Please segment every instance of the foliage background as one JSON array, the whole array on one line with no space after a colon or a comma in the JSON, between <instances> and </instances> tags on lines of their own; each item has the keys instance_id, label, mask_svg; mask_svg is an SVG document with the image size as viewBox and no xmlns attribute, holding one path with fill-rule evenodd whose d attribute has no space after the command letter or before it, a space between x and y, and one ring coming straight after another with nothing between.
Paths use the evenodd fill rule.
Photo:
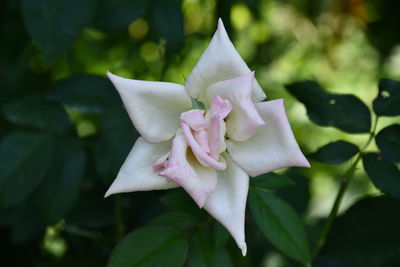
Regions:
<instances>
[{"instance_id":1,"label":"foliage background","mask_svg":"<svg viewBox=\"0 0 400 267\"><path fill-rule=\"evenodd\" d=\"M226 232L206 214L193 207L191 201L179 189L168 192L136 192L103 199L103 195L115 176L138 135L130 122L117 94L105 76L107 70L121 76L145 80L159 80L182 83L206 47L216 27L217 17L222 18L229 34L239 52L251 68L270 99L284 98L289 119L298 142L306 154L310 154L327 143L341 139L362 146L368 138L368 134L348 134L334 127L322 127L312 123L307 116L305 107L284 86L302 80L314 80L331 93L356 95L372 110L372 100L378 96L378 80L383 77L400 80L400 2L393 0L320 0L221 0L143 0L139 1L119 0L36 0L8 1L0 2L0 69L1 87L0 138L0 255L5 266L106 266L114 247L129 233L152 222L154 228L143 235L142 241L158 233L163 236L168 226L157 226L157 220L180 225L194 227L187 246L174 248L169 254L179 254L187 266L298 266L296 262L277 249L262 235L249 211L246 230L250 254L244 259ZM326 244L314 261L314 266L398 266L400 259L400 208L398 200L382 194L370 181L360 162L339 211L342 216L336 221ZM353 154L338 166L311 160L312 168L308 170L291 169L285 173L296 184L276 189L275 193L295 210L305 225L310 246L314 247L324 220L328 214L339 187L341 176L350 165ZM381 190L395 197L400 197L398 165L399 138L397 129L391 140L395 157L390 184L386 181L374 182ZM398 121L398 117L381 117L376 132ZM133 252L146 245L144 241L125 245ZM373 177L385 176L385 168L372 167L378 174ZM377 145L373 141L367 151L377 151ZM124 263L110 263L109 266L135 266ZM160 214L169 214L170 218L159 219ZM324 111L316 109L317 116Z\"/></svg>"}]
</instances>

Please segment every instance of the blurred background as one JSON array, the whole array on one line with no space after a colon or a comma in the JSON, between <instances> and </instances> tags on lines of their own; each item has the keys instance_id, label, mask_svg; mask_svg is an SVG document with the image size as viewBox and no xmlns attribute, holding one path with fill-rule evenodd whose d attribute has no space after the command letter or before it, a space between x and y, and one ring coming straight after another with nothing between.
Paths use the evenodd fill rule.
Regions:
<instances>
[{"instance_id":1,"label":"blurred background","mask_svg":"<svg viewBox=\"0 0 400 267\"><path fill-rule=\"evenodd\" d=\"M105 266L113 248L123 236L166 211L169 202L165 192L137 192L103 199L104 193L113 180L138 135L131 123L115 90L105 76L106 70L127 78L183 83L208 44L216 28L218 17L222 18L229 35L240 54L253 71L269 99L284 98L289 119L296 137L306 155L330 141L342 139L361 145L366 141L367 135L348 135L333 128L323 128L309 122L303 105L295 100L285 89L285 84L306 79L316 80L330 93L352 93L369 105L377 94L377 80L382 77L400 80L400 2L395 0L220 0L135 0L72 0L25 0L15 1L8 0L0 2L0 78L1 84L0 143L0 253L3 266ZM350 163L334 166L312 162L312 169L289 171L297 185L277 192L300 213L309 229L311 243L321 218L327 217L338 188L338 178ZM250 255L246 259L232 260L236 266L290 266L294 264L257 235L249 218L247 229ZM364 194L379 194L360 170L351 184L341 208L342 213ZM390 124L394 119L381 119L378 129ZM229 243L230 255L235 258L238 251Z\"/></svg>"}]
</instances>

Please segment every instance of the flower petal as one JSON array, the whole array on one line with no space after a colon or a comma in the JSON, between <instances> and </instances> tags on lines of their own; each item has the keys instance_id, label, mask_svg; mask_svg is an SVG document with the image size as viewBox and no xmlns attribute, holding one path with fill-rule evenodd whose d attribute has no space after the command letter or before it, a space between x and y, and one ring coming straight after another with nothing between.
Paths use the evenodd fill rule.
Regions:
<instances>
[{"instance_id":1,"label":"flower petal","mask_svg":"<svg viewBox=\"0 0 400 267\"><path fill-rule=\"evenodd\" d=\"M165 142L156 144L150 143L140 137L137 140L120 170L116 178L104 196L107 197L113 194L125 192L153 190L175 188L180 186L175 183L167 180L166 178L159 176L159 171L154 170L152 166L159 158L163 156L169 151L172 142Z\"/></svg>"},{"instance_id":2,"label":"flower petal","mask_svg":"<svg viewBox=\"0 0 400 267\"><path fill-rule=\"evenodd\" d=\"M219 96L227 100L232 104L232 110L226 121L227 133L228 137L236 141L244 141L254 134L258 128L266 124L256 109L251 99L251 90L254 79L254 72L250 72L232 79L217 82L211 85L207 89L207 100L209 101L215 97Z\"/></svg>"},{"instance_id":3,"label":"flower petal","mask_svg":"<svg viewBox=\"0 0 400 267\"><path fill-rule=\"evenodd\" d=\"M206 113L206 120L209 128L210 144L210 156L215 159L218 160L221 153L226 150L225 138L226 128L224 120L231 111L232 107L229 101L225 100L218 96L215 96L211 102L211 106L210 110Z\"/></svg>"},{"instance_id":4,"label":"flower petal","mask_svg":"<svg viewBox=\"0 0 400 267\"><path fill-rule=\"evenodd\" d=\"M176 133L179 127L179 117L182 112L191 109L191 101L189 96L187 95L183 86L178 84L163 82L152 82L121 78L108 72L108 76L118 91L129 115L135 127L138 131L147 141L156 143L165 141L172 138Z\"/></svg>"},{"instance_id":5,"label":"flower petal","mask_svg":"<svg viewBox=\"0 0 400 267\"><path fill-rule=\"evenodd\" d=\"M283 99L270 101L256 104L256 108L263 119L266 123L266 125L258 129L251 138L244 142L237 142L230 140L226 141L228 150L234 161L252 177L275 170L292 166L305 167L310 167L309 163L301 151L296 141L287 118L285 111Z\"/></svg>"},{"instance_id":6,"label":"flower petal","mask_svg":"<svg viewBox=\"0 0 400 267\"><path fill-rule=\"evenodd\" d=\"M243 256L246 256L247 247L245 241L244 224L245 226L245 210L248 190L249 182L249 178L245 171L235 164L228 153L224 153L223 156L227 163L227 169L223 171L218 171L218 182L214 191L205 204L204 208L227 229L235 240L237 244L242 251Z\"/></svg>"},{"instance_id":7,"label":"flower petal","mask_svg":"<svg viewBox=\"0 0 400 267\"><path fill-rule=\"evenodd\" d=\"M200 165L195 157L192 153L187 153L187 149L188 145L185 138L181 133L174 138L170 155L164 170L160 174L182 186L201 208L214 190L217 183L217 175L214 169Z\"/></svg>"},{"instance_id":8,"label":"flower petal","mask_svg":"<svg viewBox=\"0 0 400 267\"><path fill-rule=\"evenodd\" d=\"M233 78L250 72L250 70L244 61L234 47L228 36L221 19L219 19L217 30L212 39L209 45L186 80L186 89L189 95L193 98L198 98L203 99L207 87L211 84L216 82ZM254 79L252 87L252 101L261 101L267 97L256 80Z\"/></svg>"}]
</instances>

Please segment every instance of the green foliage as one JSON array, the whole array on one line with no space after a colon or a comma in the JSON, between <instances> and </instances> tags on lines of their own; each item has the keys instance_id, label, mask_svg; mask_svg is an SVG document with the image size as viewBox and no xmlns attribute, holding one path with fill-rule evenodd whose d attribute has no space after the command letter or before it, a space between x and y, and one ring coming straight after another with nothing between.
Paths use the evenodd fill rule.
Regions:
<instances>
[{"instance_id":1,"label":"green foliage","mask_svg":"<svg viewBox=\"0 0 400 267\"><path fill-rule=\"evenodd\" d=\"M255 186L269 190L272 190L295 185L295 182L287 176L278 174L272 172L270 173L264 174L257 177L252 178L250 182L251 186Z\"/></svg>"},{"instance_id":2,"label":"green foliage","mask_svg":"<svg viewBox=\"0 0 400 267\"><path fill-rule=\"evenodd\" d=\"M145 15L149 1L145 0L141 1L117 0L103 0L98 2L96 15L92 24L97 28L110 31L120 29L126 27L133 21Z\"/></svg>"},{"instance_id":3,"label":"green foliage","mask_svg":"<svg viewBox=\"0 0 400 267\"><path fill-rule=\"evenodd\" d=\"M46 223L51 224L55 224L65 216L77 199L84 173L84 169L86 164L84 150L80 148L79 144L75 141L67 139L61 139L56 141L57 151L53 154L52 164L49 169L43 184L35 193L36 202Z\"/></svg>"},{"instance_id":4,"label":"green foliage","mask_svg":"<svg viewBox=\"0 0 400 267\"><path fill-rule=\"evenodd\" d=\"M379 83L379 90L378 95L374 101L373 100L373 105L374 111L377 115L382 116L395 116L400 115L400 82L388 79L381 79Z\"/></svg>"},{"instance_id":5,"label":"green foliage","mask_svg":"<svg viewBox=\"0 0 400 267\"><path fill-rule=\"evenodd\" d=\"M27 197L40 183L45 177L47 170L50 165L53 146L53 141L48 135L36 133L21 132L17 132L4 138L0 144L0 169L2 170L0 176L0 208L5 208L17 203Z\"/></svg>"},{"instance_id":6,"label":"green foliage","mask_svg":"<svg viewBox=\"0 0 400 267\"><path fill-rule=\"evenodd\" d=\"M153 2L152 19L157 30L161 36L165 38L167 43L166 46L174 51L178 51L183 46L184 38L184 31L183 18L182 13L180 7L180 0L160 0Z\"/></svg>"},{"instance_id":7,"label":"green foliage","mask_svg":"<svg viewBox=\"0 0 400 267\"><path fill-rule=\"evenodd\" d=\"M161 262L163 266L178 267L183 265L185 261L188 248L188 244L183 232L173 227L163 226L147 226L147 227L134 231L126 236L118 245L113 252L107 266L112 267L144 266L148 267L153 266L159 266Z\"/></svg>"},{"instance_id":8,"label":"green foliage","mask_svg":"<svg viewBox=\"0 0 400 267\"><path fill-rule=\"evenodd\" d=\"M323 256L329 259L332 263L336 262L336 266L373 267L378 267L382 266L389 267L393 267L397 266L400 260L398 249L398 245L400 241L400 204L399 200L384 196L378 197L371 197L360 200L336 221L331 235L326 248L323 252Z\"/></svg>"},{"instance_id":9,"label":"green foliage","mask_svg":"<svg viewBox=\"0 0 400 267\"><path fill-rule=\"evenodd\" d=\"M60 103L87 113L101 113L105 111L105 109L117 103L119 98L114 88L109 80L104 77L92 75L77 75L75 76L71 76L56 83L47 95L48 100Z\"/></svg>"},{"instance_id":10,"label":"green foliage","mask_svg":"<svg viewBox=\"0 0 400 267\"><path fill-rule=\"evenodd\" d=\"M329 164L339 164L344 162L350 159L360 151L357 146L351 143L344 141L340 140L327 144L322 147L320 147L317 151L310 155L311 158L318 161Z\"/></svg>"},{"instance_id":11,"label":"green foliage","mask_svg":"<svg viewBox=\"0 0 400 267\"><path fill-rule=\"evenodd\" d=\"M30 95L16 100L3 106L3 113L5 118L9 121L17 125L28 126L41 130L59 134L64 133L71 127L68 116L62 106L58 104L50 103L45 101L43 96L39 95Z\"/></svg>"},{"instance_id":12,"label":"green foliage","mask_svg":"<svg viewBox=\"0 0 400 267\"><path fill-rule=\"evenodd\" d=\"M346 94L331 94L324 91L319 84L313 81L307 81L305 82L299 82L290 84L286 86L289 92L305 105L307 110L307 114L311 121L322 126L332 126L349 133L364 133L370 131L371 123L370 113L366 105L359 99L353 95Z\"/></svg>"},{"instance_id":13,"label":"green foliage","mask_svg":"<svg viewBox=\"0 0 400 267\"><path fill-rule=\"evenodd\" d=\"M75 0L71 1L63 0L51 1L53 0L20 0L21 8L24 16L25 24L32 39L37 46L41 51L47 64L52 64L58 58L63 55L78 37L83 29L91 20L97 5L95 0L84 0L86 1Z\"/></svg>"},{"instance_id":14,"label":"green foliage","mask_svg":"<svg viewBox=\"0 0 400 267\"><path fill-rule=\"evenodd\" d=\"M395 197L400 198L400 171L397 166L392 163L376 153L369 153L363 156L363 162L364 168L370 178L376 187L380 189L383 192Z\"/></svg>"},{"instance_id":15,"label":"green foliage","mask_svg":"<svg viewBox=\"0 0 400 267\"><path fill-rule=\"evenodd\" d=\"M297 214L288 204L278 197L271 193L263 191L251 190L249 198L249 205L256 222L265 236L278 248L291 257L304 263L309 263L311 259L308 243L304 228Z\"/></svg>"},{"instance_id":16,"label":"green foliage","mask_svg":"<svg viewBox=\"0 0 400 267\"><path fill-rule=\"evenodd\" d=\"M381 154L386 158L394 162L399 162L400 160L400 126L399 124L395 124L387 127L381 130L378 134L375 139L377 145L381 151Z\"/></svg>"}]
</instances>

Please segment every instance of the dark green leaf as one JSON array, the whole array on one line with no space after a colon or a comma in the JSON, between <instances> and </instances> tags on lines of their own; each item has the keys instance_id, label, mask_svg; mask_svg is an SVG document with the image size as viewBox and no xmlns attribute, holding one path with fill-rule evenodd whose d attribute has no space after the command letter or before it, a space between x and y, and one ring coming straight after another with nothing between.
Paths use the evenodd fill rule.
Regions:
<instances>
[{"instance_id":1,"label":"dark green leaf","mask_svg":"<svg viewBox=\"0 0 400 267\"><path fill-rule=\"evenodd\" d=\"M31 37L40 50L43 54L46 62L49 64L53 63L57 58L64 54L73 43L79 36L84 27L92 20L96 6L96 0L87 0L83 1L77 0L21 0L20 2L25 24Z\"/></svg>"},{"instance_id":2,"label":"dark green leaf","mask_svg":"<svg viewBox=\"0 0 400 267\"><path fill-rule=\"evenodd\" d=\"M304 228L296 212L285 202L278 197L271 193L258 191L259 190L251 190L249 200L250 207L253 217L263 233L276 247L289 256L304 263L310 262L310 252Z\"/></svg>"},{"instance_id":3,"label":"dark green leaf","mask_svg":"<svg viewBox=\"0 0 400 267\"><path fill-rule=\"evenodd\" d=\"M379 83L379 90L378 95L373 102L373 108L375 113L380 116L395 116L400 115L400 82L388 79L381 79Z\"/></svg>"},{"instance_id":4,"label":"dark green leaf","mask_svg":"<svg viewBox=\"0 0 400 267\"><path fill-rule=\"evenodd\" d=\"M183 17L181 9L181 4L179 0L162 0L154 2L153 18L156 28L160 35L166 39L167 43L167 47L175 51L179 50L183 45L184 40L184 36Z\"/></svg>"},{"instance_id":5,"label":"dark green leaf","mask_svg":"<svg viewBox=\"0 0 400 267\"><path fill-rule=\"evenodd\" d=\"M115 206L114 202L108 200L103 198L105 190L106 189L100 188L97 190L92 190L84 194L80 194L78 199L73 207L66 217L67 226L72 226L70 225L78 226L83 228L96 229L107 227L115 224Z\"/></svg>"},{"instance_id":6,"label":"dark green leaf","mask_svg":"<svg viewBox=\"0 0 400 267\"><path fill-rule=\"evenodd\" d=\"M290 84L286 86L289 92L305 105L307 110L307 114L311 121L322 126L332 126L349 133L364 133L370 131L371 123L370 113L366 105L359 99L353 95L329 94L322 89L319 84L313 81L304 81Z\"/></svg>"},{"instance_id":7,"label":"dark green leaf","mask_svg":"<svg viewBox=\"0 0 400 267\"><path fill-rule=\"evenodd\" d=\"M149 224L158 225L162 225L178 227L182 229L192 227L198 223L198 219L188 214L180 212L171 212L169 213L163 214L153 219Z\"/></svg>"},{"instance_id":8,"label":"dark green leaf","mask_svg":"<svg viewBox=\"0 0 400 267\"><path fill-rule=\"evenodd\" d=\"M168 208L172 210L178 211L193 215L194 216L200 217L204 216L204 213L199 209L195 203L185 191L181 189L177 189L170 192L168 193L161 198L161 202Z\"/></svg>"},{"instance_id":9,"label":"dark green leaf","mask_svg":"<svg viewBox=\"0 0 400 267\"><path fill-rule=\"evenodd\" d=\"M52 161L52 165L43 184L36 193L36 201L41 210L41 214L47 223L52 224L56 223L59 220L67 213L78 196L85 166L85 156L84 151L80 148L79 144L72 140L66 139L61 139L57 144L57 151Z\"/></svg>"},{"instance_id":10,"label":"dark green leaf","mask_svg":"<svg viewBox=\"0 0 400 267\"><path fill-rule=\"evenodd\" d=\"M113 30L125 27L127 27L132 21L145 15L148 3L148 0L137 0L133 1L129 0L103 0L98 2L97 13L93 23L94 26L100 29L107 30Z\"/></svg>"},{"instance_id":11,"label":"dark green leaf","mask_svg":"<svg viewBox=\"0 0 400 267\"><path fill-rule=\"evenodd\" d=\"M400 201L396 199L385 196L380 196L362 199L355 204L343 215L336 219L328 239L326 246L322 252L323 256L328 257L328 256L341 261L344 264L336 266L367 267L396 267L400 261L399 247L400 239Z\"/></svg>"},{"instance_id":12,"label":"dark green leaf","mask_svg":"<svg viewBox=\"0 0 400 267\"><path fill-rule=\"evenodd\" d=\"M253 178L251 178L250 182L251 186L255 186L260 187L267 189L273 190L284 187L291 186L295 185L295 182L287 176L271 172L271 173L264 174Z\"/></svg>"},{"instance_id":13,"label":"dark green leaf","mask_svg":"<svg viewBox=\"0 0 400 267\"><path fill-rule=\"evenodd\" d=\"M381 151L381 154L387 159L393 162L399 162L400 160L400 125L398 124L393 124L383 129L379 132L375 138L377 146L378 146Z\"/></svg>"},{"instance_id":14,"label":"dark green leaf","mask_svg":"<svg viewBox=\"0 0 400 267\"><path fill-rule=\"evenodd\" d=\"M223 266L229 267L234 265L225 247L221 246L217 247L213 245L214 241L213 232L208 228L203 229L198 229L193 235L190 241L190 253L188 258L187 267L216 267Z\"/></svg>"},{"instance_id":15,"label":"dark green leaf","mask_svg":"<svg viewBox=\"0 0 400 267\"><path fill-rule=\"evenodd\" d=\"M83 112L94 113L101 113L106 109L114 105L122 105L117 93L110 81L104 77L92 75L77 75L75 76L71 76L55 84L54 86L47 96L49 100L58 102L77 109Z\"/></svg>"},{"instance_id":16,"label":"dark green leaf","mask_svg":"<svg viewBox=\"0 0 400 267\"><path fill-rule=\"evenodd\" d=\"M176 267L183 266L185 261L188 248L188 246L186 238L182 232L176 228L165 226L150 226L134 231L125 237L117 246L113 251L107 267L127 267L136 266L157 267L161 265L167 267Z\"/></svg>"},{"instance_id":17,"label":"dark green leaf","mask_svg":"<svg viewBox=\"0 0 400 267\"><path fill-rule=\"evenodd\" d=\"M15 124L25 126L31 126L41 130L57 133L65 133L70 126L69 119L67 114L61 105L44 101L40 95L31 95L17 100L3 106L2 111L6 119Z\"/></svg>"},{"instance_id":18,"label":"dark green leaf","mask_svg":"<svg viewBox=\"0 0 400 267\"><path fill-rule=\"evenodd\" d=\"M310 188L310 179L302 174L300 170L296 168L291 168L283 174L286 176L291 178L295 183L295 185L281 188L275 190L275 194L284 200L300 214L304 214L306 211L311 197Z\"/></svg>"},{"instance_id":19,"label":"dark green leaf","mask_svg":"<svg viewBox=\"0 0 400 267\"><path fill-rule=\"evenodd\" d=\"M318 161L329 164L339 164L344 162L350 159L359 152L359 148L355 145L351 143L344 141L336 141L323 146L314 153L310 155L311 158Z\"/></svg>"},{"instance_id":20,"label":"dark green leaf","mask_svg":"<svg viewBox=\"0 0 400 267\"><path fill-rule=\"evenodd\" d=\"M100 136L94 146L93 155L95 160L96 168L105 183L108 184L117 176L119 170L133 146L135 141L139 135L135 130L127 114L126 110L121 107L109 109L103 115L101 123Z\"/></svg>"},{"instance_id":21,"label":"dark green leaf","mask_svg":"<svg viewBox=\"0 0 400 267\"><path fill-rule=\"evenodd\" d=\"M31 194L28 198L11 207L9 214L10 215L9 222L9 226L11 229L11 239L13 243L17 244L21 244L31 240L35 238L40 239L43 237L43 232L45 231L46 223L40 215L39 217L39 211Z\"/></svg>"},{"instance_id":22,"label":"dark green leaf","mask_svg":"<svg viewBox=\"0 0 400 267\"><path fill-rule=\"evenodd\" d=\"M363 165L365 170L375 186L383 192L395 197L400 198L400 172L396 165L387 160L383 158L378 154L374 153L369 153L363 156Z\"/></svg>"},{"instance_id":23,"label":"dark green leaf","mask_svg":"<svg viewBox=\"0 0 400 267\"><path fill-rule=\"evenodd\" d=\"M50 164L53 146L51 137L43 134L17 132L4 138L0 144L0 208L8 207L22 200L34 190L44 178Z\"/></svg>"}]
</instances>

